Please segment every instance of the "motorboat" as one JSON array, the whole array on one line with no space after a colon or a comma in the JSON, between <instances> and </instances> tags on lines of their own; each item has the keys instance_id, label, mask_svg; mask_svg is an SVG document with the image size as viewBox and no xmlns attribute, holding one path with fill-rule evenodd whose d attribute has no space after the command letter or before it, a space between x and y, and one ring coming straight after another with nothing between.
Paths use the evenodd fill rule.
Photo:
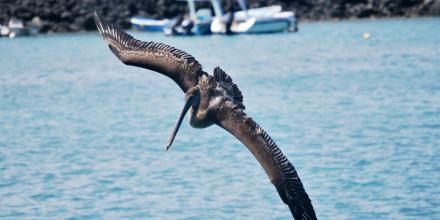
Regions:
<instances>
[{"instance_id":1,"label":"motorboat","mask_svg":"<svg viewBox=\"0 0 440 220\"><path fill-rule=\"evenodd\" d=\"M9 35L8 33L9 38L14 38L18 36L24 36L28 35L27 31L24 27L24 25L22 21L18 19L11 19L9 22L8 26L9 30Z\"/></svg>"},{"instance_id":2,"label":"motorboat","mask_svg":"<svg viewBox=\"0 0 440 220\"><path fill-rule=\"evenodd\" d=\"M282 11L281 6L277 5L252 9L248 9L244 0L237 0L240 6L241 10L233 13L232 18L230 13L224 13L221 4L220 0L211 0L215 13L215 17L211 24L211 31L214 33L224 34L228 32L228 28L230 33L237 34L247 34L270 33L292 31L297 31L297 23L294 12L290 11ZM230 22L229 28L228 26L228 22Z\"/></svg>"},{"instance_id":3,"label":"motorboat","mask_svg":"<svg viewBox=\"0 0 440 220\"><path fill-rule=\"evenodd\" d=\"M25 27L23 22L21 21L23 20L15 19L11 19L9 22L8 27L9 31L8 36L10 38L14 38L20 36L25 36L34 35L38 33L38 29L33 27ZM6 32L8 30L5 30L5 34Z\"/></svg>"},{"instance_id":4,"label":"motorboat","mask_svg":"<svg viewBox=\"0 0 440 220\"><path fill-rule=\"evenodd\" d=\"M189 15L181 15L171 21L167 25L164 29L164 33L168 36L179 35L184 35L188 36L193 35L206 35L211 34L211 25L213 18L211 11L211 9L207 8L201 8L196 11L196 6L195 1L205 1L207 0L183 0L187 2L189 10ZM179 0L177 1L183 1Z\"/></svg>"},{"instance_id":5,"label":"motorboat","mask_svg":"<svg viewBox=\"0 0 440 220\"><path fill-rule=\"evenodd\" d=\"M169 19L155 19L138 16L137 16L130 19L133 29L140 31L157 32L163 31L166 26L171 22Z\"/></svg>"}]
</instances>

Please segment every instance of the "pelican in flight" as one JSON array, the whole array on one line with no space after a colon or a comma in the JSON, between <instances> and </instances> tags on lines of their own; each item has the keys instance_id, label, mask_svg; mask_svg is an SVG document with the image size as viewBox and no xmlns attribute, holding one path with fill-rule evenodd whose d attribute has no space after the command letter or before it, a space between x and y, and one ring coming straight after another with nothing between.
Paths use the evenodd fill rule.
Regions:
<instances>
[{"instance_id":1,"label":"pelican in flight","mask_svg":"<svg viewBox=\"0 0 440 220\"><path fill-rule=\"evenodd\" d=\"M107 23L95 12L95 21L99 32L108 44L109 49L125 64L145 68L162 74L172 79L182 90L185 94L185 103L177 122L172 132L166 147L167 151L171 146L185 115L189 110L190 123L193 128L205 128L215 124L226 130L242 142L256 158L261 165L283 201L289 208L295 220L317 219L311 202L295 169L269 135L250 117L244 112L245 108L241 91L228 75L219 67L215 67L213 75L207 74L197 60L189 54L166 44L151 42L143 42L134 38L128 34L112 25Z\"/></svg>"}]
</instances>

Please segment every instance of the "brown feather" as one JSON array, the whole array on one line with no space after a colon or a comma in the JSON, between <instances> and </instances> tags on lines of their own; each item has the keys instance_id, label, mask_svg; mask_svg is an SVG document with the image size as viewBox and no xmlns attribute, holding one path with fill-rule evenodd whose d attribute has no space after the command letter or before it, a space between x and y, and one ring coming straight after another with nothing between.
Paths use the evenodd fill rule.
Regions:
<instances>
[{"instance_id":1,"label":"brown feather","mask_svg":"<svg viewBox=\"0 0 440 220\"><path fill-rule=\"evenodd\" d=\"M138 40L121 30L112 25L108 24L95 12L95 21L99 32L109 45L110 50L125 64L144 68L158 72L169 77L178 84L181 89L185 92L190 88L197 85L200 77L206 74L202 69L202 67L196 59L188 53L165 44L152 42L145 42Z\"/></svg>"},{"instance_id":2,"label":"brown feather","mask_svg":"<svg viewBox=\"0 0 440 220\"><path fill-rule=\"evenodd\" d=\"M297 220L312 220L317 219L311 202L295 169L268 134L251 118L246 115L242 110L232 110L224 114L226 116L219 123L220 126L232 134L237 138L248 148L258 161L265 171L271 181L274 185L284 203L288 205L293 216Z\"/></svg>"}]
</instances>

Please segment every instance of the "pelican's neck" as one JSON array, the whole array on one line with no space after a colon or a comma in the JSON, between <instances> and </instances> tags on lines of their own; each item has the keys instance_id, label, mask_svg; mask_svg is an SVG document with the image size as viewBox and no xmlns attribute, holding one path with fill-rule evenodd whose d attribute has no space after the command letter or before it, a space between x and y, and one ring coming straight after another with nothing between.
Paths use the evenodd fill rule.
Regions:
<instances>
[{"instance_id":1,"label":"pelican's neck","mask_svg":"<svg viewBox=\"0 0 440 220\"><path fill-rule=\"evenodd\" d=\"M207 109L199 110L201 109L194 111L192 107L190 111L190 125L195 128L205 128L213 124L214 123L214 119L209 115Z\"/></svg>"}]
</instances>

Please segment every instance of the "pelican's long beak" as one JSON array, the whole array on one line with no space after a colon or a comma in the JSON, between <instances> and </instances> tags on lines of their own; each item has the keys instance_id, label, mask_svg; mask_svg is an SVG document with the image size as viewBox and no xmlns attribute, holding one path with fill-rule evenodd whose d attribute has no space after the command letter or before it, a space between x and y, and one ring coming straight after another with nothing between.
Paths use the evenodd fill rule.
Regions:
<instances>
[{"instance_id":1,"label":"pelican's long beak","mask_svg":"<svg viewBox=\"0 0 440 220\"><path fill-rule=\"evenodd\" d=\"M182 110L179 118L172 132L167 145L166 148L167 152L168 151L172 144L178 131L185 116L188 111L192 105L194 101L194 96L190 96L192 97L189 97L184 106Z\"/></svg>"}]
</instances>

